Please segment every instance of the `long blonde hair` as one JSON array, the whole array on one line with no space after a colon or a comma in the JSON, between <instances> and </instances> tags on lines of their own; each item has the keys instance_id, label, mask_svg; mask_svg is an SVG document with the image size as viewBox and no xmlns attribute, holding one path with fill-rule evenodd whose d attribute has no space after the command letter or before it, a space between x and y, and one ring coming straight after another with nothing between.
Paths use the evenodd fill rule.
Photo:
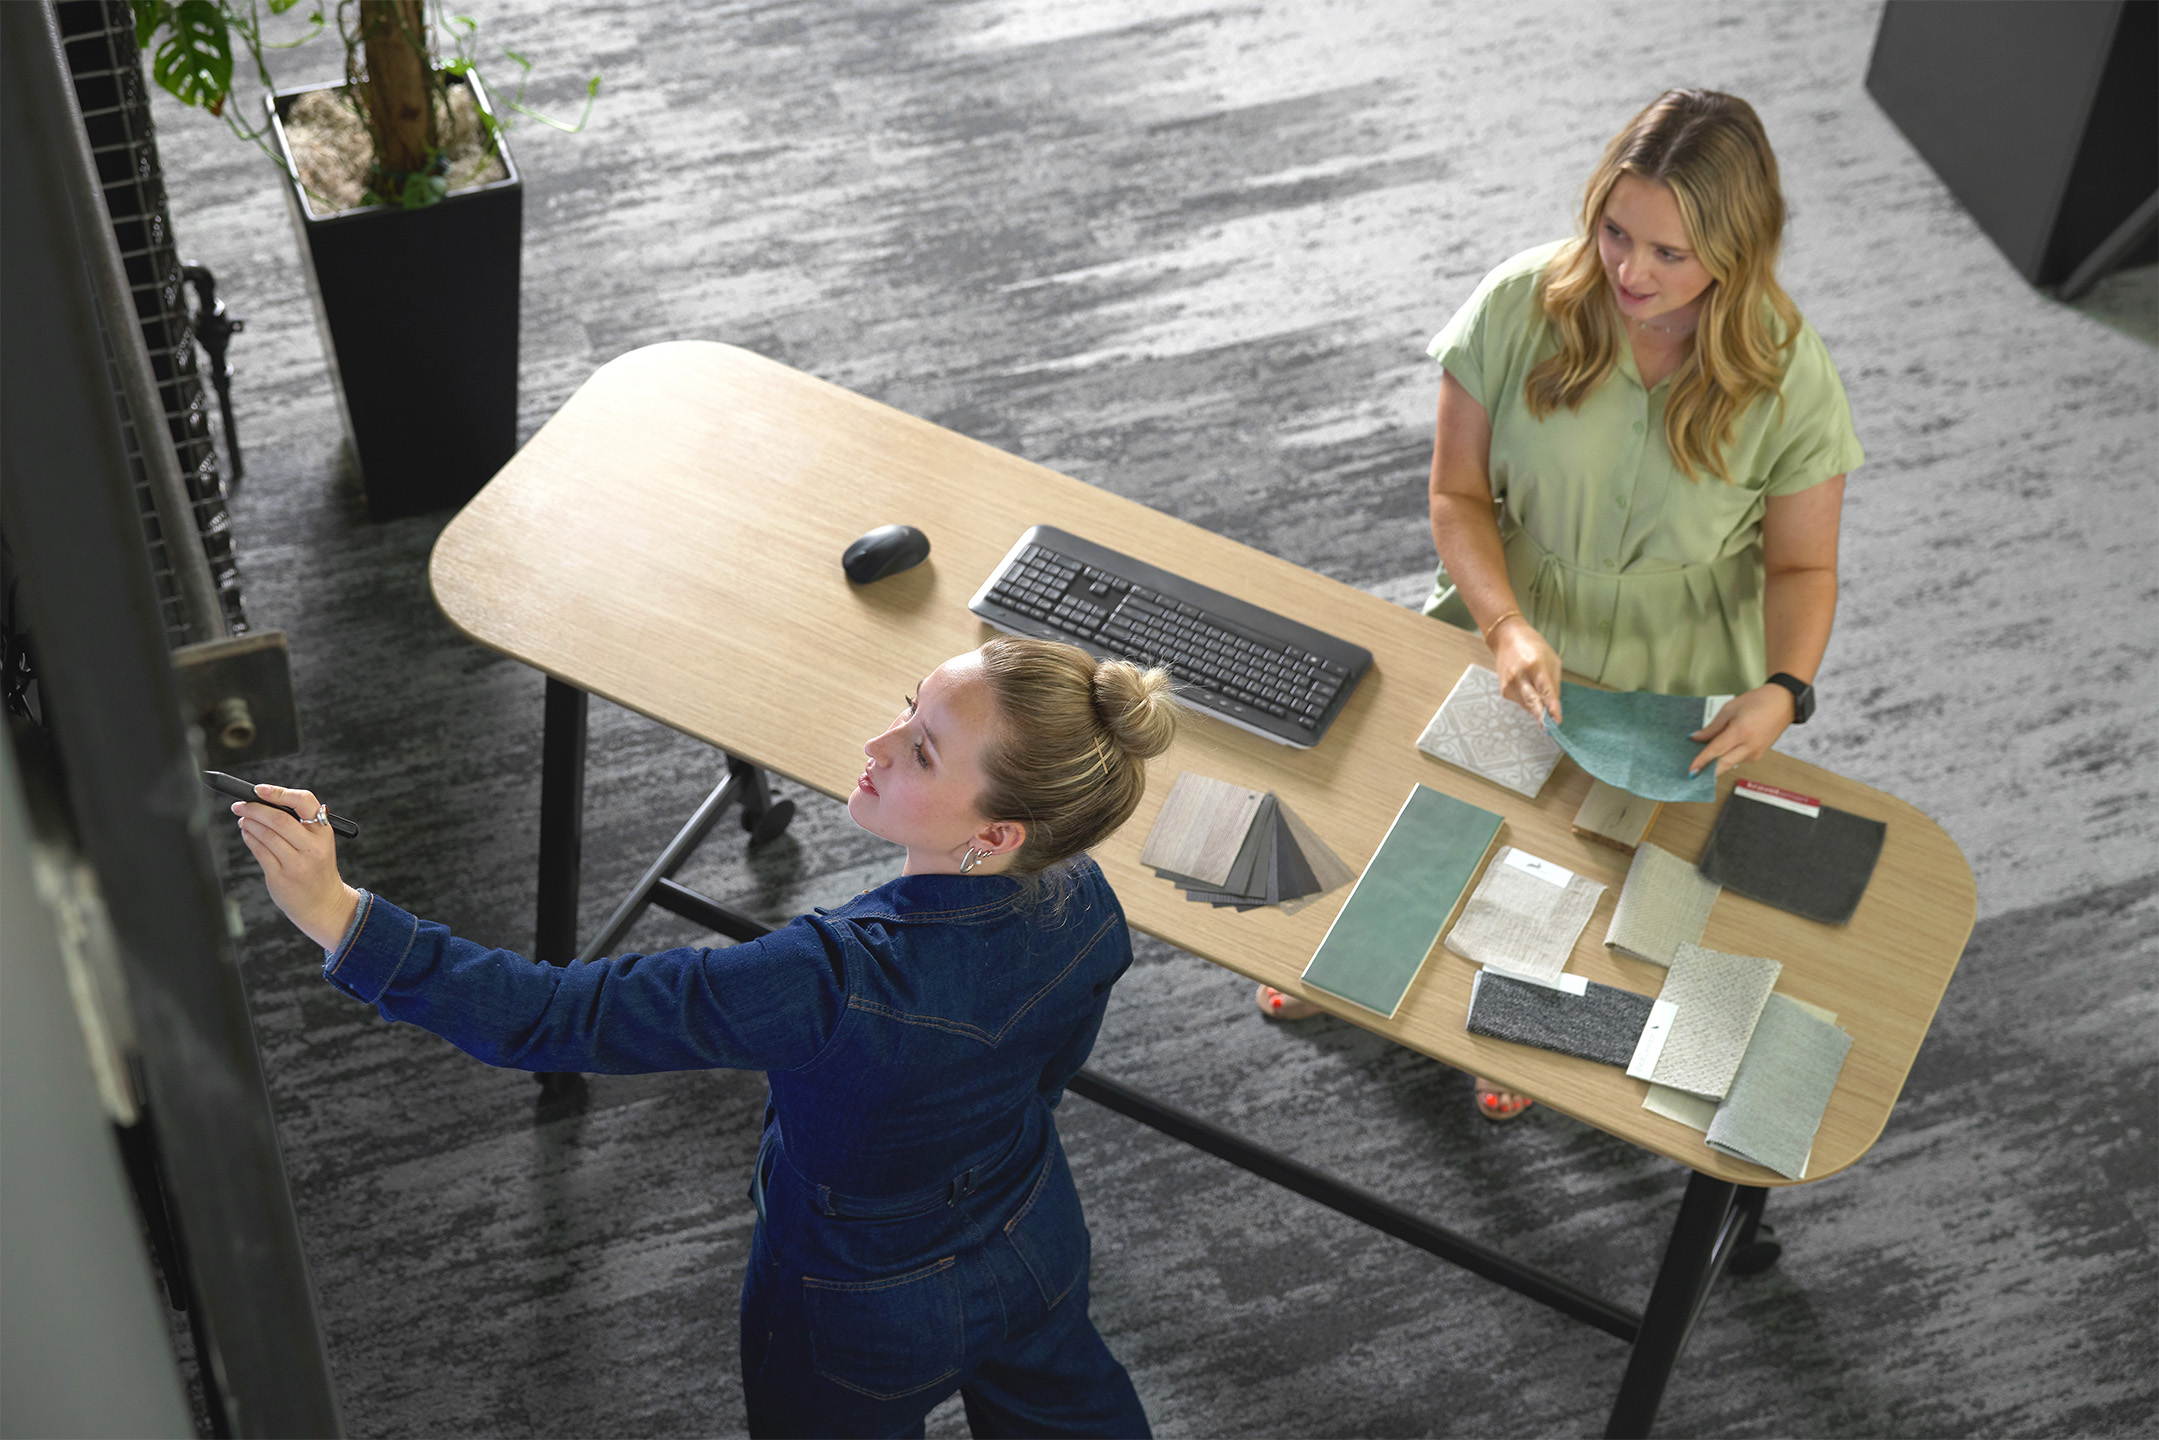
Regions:
<instances>
[{"instance_id":1,"label":"long blonde hair","mask_svg":"<svg viewBox=\"0 0 2159 1440\"><path fill-rule=\"evenodd\" d=\"M1025 637L996 637L981 646L982 670L1001 722L981 761L988 785L976 806L989 819L1025 822L1028 834L1006 873L1023 877L1037 873L1105 839L1129 818L1146 792L1145 761L1165 751L1173 741L1181 705L1172 695L1169 674L1160 668L1143 670L1127 661L1097 661L1076 646Z\"/></svg>"},{"instance_id":2,"label":"long blonde hair","mask_svg":"<svg viewBox=\"0 0 2159 1440\"><path fill-rule=\"evenodd\" d=\"M1665 410L1665 440L1676 465L1692 479L1702 470L1730 480L1723 452L1738 416L1760 396L1779 393L1784 351L1795 341L1801 316L1774 276L1786 213L1775 159L1758 116L1744 100L1715 91L1667 90L1614 136L1584 190L1580 234L1549 263L1538 286L1542 312L1560 336L1560 350L1530 371L1524 393L1531 414L1540 419L1562 405L1575 410L1616 364L1622 334L1595 240L1608 198L1622 173L1664 183L1674 192L1691 247L1711 277L1690 353L1674 375Z\"/></svg>"}]
</instances>

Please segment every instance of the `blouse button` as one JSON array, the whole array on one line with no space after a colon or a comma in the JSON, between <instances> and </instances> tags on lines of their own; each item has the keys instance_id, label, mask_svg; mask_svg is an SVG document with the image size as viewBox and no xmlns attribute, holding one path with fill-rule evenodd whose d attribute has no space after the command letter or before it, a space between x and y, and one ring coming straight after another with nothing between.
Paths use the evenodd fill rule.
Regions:
<instances>
[{"instance_id":1,"label":"blouse button","mask_svg":"<svg viewBox=\"0 0 2159 1440\"><path fill-rule=\"evenodd\" d=\"M1627 507L1628 502L1627 497L1623 494L1615 495L1615 503L1617 507L1623 510Z\"/></svg>"},{"instance_id":2,"label":"blouse button","mask_svg":"<svg viewBox=\"0 0 2159 1440\"><path fill-rule=\"evenodd\" d=\"M1632 423L1632 431L1638 435L1643 433L1645 429L1644 421L1638 419Z\"/></svg>"}]
</instances>

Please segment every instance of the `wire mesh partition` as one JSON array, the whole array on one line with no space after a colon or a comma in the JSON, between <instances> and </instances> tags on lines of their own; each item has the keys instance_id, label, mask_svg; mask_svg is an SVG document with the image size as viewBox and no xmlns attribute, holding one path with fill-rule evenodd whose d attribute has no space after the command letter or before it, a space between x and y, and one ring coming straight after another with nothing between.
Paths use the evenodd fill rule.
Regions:
<instances>
[{"instance_id":1,"label":"wire mesh partition","mask_svg":"<svg viewBox=\"0 0 2159 1440\"><path fill-rule=\"evenodd\" d=\"M209 407L184 292L182 268L168 210L146 82L136 44L133 15L126 0L63 0L54 7L65 46L67 61L162 403L170 443L176 448L196 532L188 541L204 548L223 613L208 628L213 633L241 634L248 629L226 494L212 438ZM139 435L120 404L130 467L169 647L190 639L185 600L156 510ZM116 404L123 392L116 364L107 349Z\"/></svg>"}]
</instances>

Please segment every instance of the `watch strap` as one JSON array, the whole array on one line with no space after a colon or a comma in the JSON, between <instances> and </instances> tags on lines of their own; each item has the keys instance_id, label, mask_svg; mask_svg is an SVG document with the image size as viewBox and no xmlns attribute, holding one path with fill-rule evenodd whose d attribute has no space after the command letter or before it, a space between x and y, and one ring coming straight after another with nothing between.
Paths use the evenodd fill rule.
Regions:
<instances>
[{"instance_id":1,"label":"watch strap","mask_svg":"<svg viewBox=\"0 0 2159 1440\"><path fill-rule=\"evenodd\" d=\"M1815 697L1812 685L1786 672L1779 672L1768 677L1768 682L1779 685L1792 693L1795 709L1793 724L1805 723L1815 711Z\"/></svg>"}]
</instances>

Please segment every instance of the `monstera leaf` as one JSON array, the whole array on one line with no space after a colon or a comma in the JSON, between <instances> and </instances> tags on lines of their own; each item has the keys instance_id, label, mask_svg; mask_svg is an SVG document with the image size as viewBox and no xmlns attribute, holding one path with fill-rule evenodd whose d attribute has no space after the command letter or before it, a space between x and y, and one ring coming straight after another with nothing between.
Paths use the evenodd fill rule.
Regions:
<instances>
[{"instance_id":1,"label":"monstera leaf","mask_svg":"<svg viewBox=\"0 0 2159 1440\"><path fill-rule=\"evenodd\" d=\"M170 33L154 54L152 70L157 83L185 103L200 106L218 116L231 90L233 58L227 19L214 0L183 0L170 11Z\"/></svg>"}]
</instances>

